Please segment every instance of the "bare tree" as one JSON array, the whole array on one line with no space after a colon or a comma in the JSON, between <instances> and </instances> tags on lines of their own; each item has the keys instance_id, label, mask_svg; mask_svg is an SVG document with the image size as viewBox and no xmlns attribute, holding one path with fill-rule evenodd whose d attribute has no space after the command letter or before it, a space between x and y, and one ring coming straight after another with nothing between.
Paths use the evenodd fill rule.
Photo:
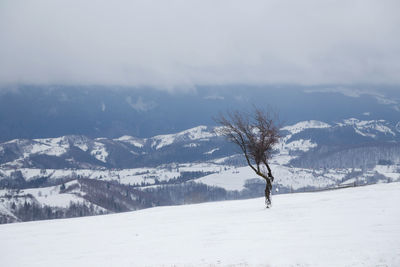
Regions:
<instances>
[{"instance_id":1,"label":"bare tree","mask_svg":"<svg viewBox=\"0 0 400 267\"><path fill-rule=\"evenodd\" d=\"M248 164L256 174L266 180L265 196L265 202L268 209L271 205L271 195L272 183L274 180L271 169L268 162L271 157L273 146L279 142L279 128L277 124L277 116L255 107L252 113L236 111L227 113L227 115L221 114L214 120L222 126L216 129L217 133L225 137L230 141L239 146L245 157Z\"/></svg>"}]
</instances>

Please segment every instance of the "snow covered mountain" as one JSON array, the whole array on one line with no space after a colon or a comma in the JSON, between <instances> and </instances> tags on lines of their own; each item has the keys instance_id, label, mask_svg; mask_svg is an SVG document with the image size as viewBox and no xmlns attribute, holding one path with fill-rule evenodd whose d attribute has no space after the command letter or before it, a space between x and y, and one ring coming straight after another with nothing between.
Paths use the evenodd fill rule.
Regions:
<instances>
[{"instance_id":1,"label":"snow covered mountain","mask_svg":"<svg viewBox=\"0 0 400 267\"><path fill-rule=\"evenodd\" d=\"M101 138L91 139L84 136L65 136L57 138L37 139L17 139L0 144L0 168L39 168L43 169L86 168L129 168L157 166L161 164L205 161L230 156L237 150L221 137L216 135L212 127L200 126L174 134L160 135L149 138L138 138L130 136L124 136L115 139ZM316 121L306 121L282 128L283 138L278 153L283 153L288 149L292 151L297 150L305 151L318 145L345 145L349 146L370 143L392 143L400 141L400 131L397 126L383 120L362 121L353 118L332 124Z\"/></svg>"},{"instance_id":2,"label":"snow covered mountain","mask_svg":"<svg viewBox=\"0 0 400 267\"><path fill-rule=\"evenodd\" d=\"M149 138L137 138L130 136L124 136L115 139L101 138L91 139L84 136L65 136L57 138L37 139L17 139L0 144L0 168L50 168L54 169L73 168L129 168L147 166L155 166L173 162L204 161L211 158L226 156L232 154L232 147L214 133L212 128L204 126L200 126L174 134L160 135Z\"/></svg>"},{"instance_id":3,"label":"snow covered mountain","mask_svg":"<svg viewBox=\"0 0 400 267\"><path fill-rule=\"evenodd\" d=\"M0 144L0 201L0 212L3 222L21 221L42 218L55 218L133 210L160 205L183 204L208 201L247 198L263 195L264 181L260 179L247 167L237 148L216 134L212 127L199 126L178 133L145 138L126 136L114 139L102 138L93 139L82 136L65 136L56 138L25 140L13 140ZM363 121L353 118L338 122L304 121L281 128L282 138L271 160L271 166L275 176L274 193L280 193L321 189L341 185L399 181L400 177L400 132L397 125L383 120L375 120ZM32 207L49 208L53 212L45 216L43 211L24 217L24 207L33 211Z\"/></svg>"}]
</instances>

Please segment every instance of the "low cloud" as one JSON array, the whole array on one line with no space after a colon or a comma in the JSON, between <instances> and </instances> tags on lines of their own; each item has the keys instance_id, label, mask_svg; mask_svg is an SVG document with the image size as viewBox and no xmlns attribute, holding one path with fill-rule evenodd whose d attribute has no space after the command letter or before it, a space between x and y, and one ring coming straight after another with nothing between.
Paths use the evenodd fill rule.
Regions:
<instances>
[{"instance_id":1,"label":"low cloud","mask_svg":"<svg viewBox=\"0 0 400 267\"><path fill-rule=\"evenodd\" d=\"M127 103L135 110L139 112L145 112L150 110L156 107L158 105L153 101L149 101L147 102L143 101L142 97L138 97L138 99L134 102L130 96L126 98Z\"/></svg>"},{"instance_id":2,"label":"low cloud","mask_svg":"<svg viewBox=\"0 0 400 267\"><path fill-rule=\"evenodd\" d=\"M118 0L114 1L96 0L81 1L51 0L25 1L6 0L0 3L0 83L66 84L148 86L164 88L189 88L194 85L211 84L254 84L277 83L318 84L336 83L345 84L367 83L384 84L400 84L400 77L400 4L399 0L330 0L326 1L314 0L261 0L249 1L227 0Z\"/></svg>"},{"instance_id":3,"label":"low cloud","mask_svg":"<svg viewBox=\"0 0 400 267\"><path fill-rule=\"evenodd\" d=\"M389 97L375 89L371 90L367 89L361 89L341 87L331 87L333 88L329 88L307 89L303 91L306 93L339 93L349 97L358 98L364 95L369 96L370 96L376 99L379 104L388 105L392 106L396 111L400 111L400 99Z\"/></svg>"}]
</instances>

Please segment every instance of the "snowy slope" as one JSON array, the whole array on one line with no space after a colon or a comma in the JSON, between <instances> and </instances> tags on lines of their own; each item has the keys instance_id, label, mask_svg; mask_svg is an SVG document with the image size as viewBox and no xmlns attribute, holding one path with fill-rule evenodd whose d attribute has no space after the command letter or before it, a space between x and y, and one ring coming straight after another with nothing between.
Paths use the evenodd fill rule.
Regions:
<instances>
[{"instance_id":1,"label":"snowy slope","mask_svg":"<svg viewBox=\"0 0 400 267\"><path fill-rule=\"evenodd\" d=\"M234 266L400 266L400 210L398 206L400 199L400 182L316 193L302 193L274 196L272 209L265 209L261 198L242 201L231 201L172 207L156 208L112 215L48 221L0 225L1 266Z\"/></svg>"},{"instance_id":2,"label":"snowy slope","mask_svg":"<svg viewBox=\"0 0 400 267\"><path fill-rule=\"evenodd\" d=\"M361 121L357 119L353 118L351 118L343 121L343 123L339 123L336 125L342 126L349 125L354 127L355 131L359 134L363 136L369 136L375 138L376 134L373 133L375 132L379 132L388 135L396 136L396 133L387 125L388 123L384 120L379 120Z\"/></svg>"},{"instance_id":3,"label":"snowy slope","mask_svg":"<svg viewBox=\"0 0 400 267\"><path fill-rule=\"evenodd\" d=\"M170 145L177 141L184 140L192 140L190 141L200 140L207 141L208 139L216 136L212 129L208 129L208 127L206 126L199 126L174 134L162 135L156 136L152 138L153 140L151 146L156 148L157 149Z\"/></svg>"},{"instance_id":4,"label":"snowy slope","mask_svg":"<svg viewBox=\"0 0 400 267\"><path fill-rule=\"evenodd\" d=\"M310 121L304 121L296 123L296 124L283 127L281 130L286 130L290 132L291 134L295 134L300 132L306 129L313 129L328 128L332 126L324 122L312 120L308 120Z\"/></svg>"}]
</instances>

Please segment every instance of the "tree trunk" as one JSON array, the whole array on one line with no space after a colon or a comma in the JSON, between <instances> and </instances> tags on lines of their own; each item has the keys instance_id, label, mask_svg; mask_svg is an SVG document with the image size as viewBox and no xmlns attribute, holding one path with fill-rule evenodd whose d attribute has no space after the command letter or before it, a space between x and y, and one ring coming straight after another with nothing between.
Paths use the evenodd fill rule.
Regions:
<instances>
[{"instance_id":1,"label":"tree trunk","mask_svg":"<svg viewBox=\"0 0 400 267\"><path fill-rule=\"evenodd\" d=\"M266 208L270 208L272 204L271 201L271 196L272 184L270 180L270 179L266 178L268 179L264 179L266 180L265 197L265 202Z\"/></svg>"}]
</instances>

